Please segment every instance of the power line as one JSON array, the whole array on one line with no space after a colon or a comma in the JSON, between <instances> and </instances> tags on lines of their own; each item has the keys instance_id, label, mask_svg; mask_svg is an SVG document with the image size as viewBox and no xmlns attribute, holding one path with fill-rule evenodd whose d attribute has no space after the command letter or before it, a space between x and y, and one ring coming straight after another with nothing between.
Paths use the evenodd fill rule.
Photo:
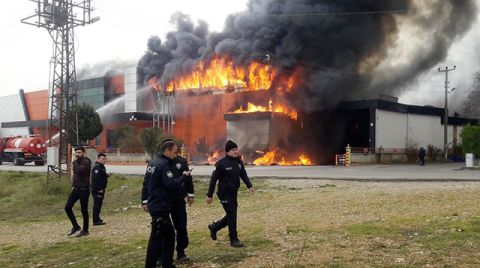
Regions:
<instances>
[{"instance_id":1,"label":"power line","mask_svg":"<svg viewBox=\"0 0 480 268\"><path fill-rule=\"evenodd\" d=\"M260 15L258 16L273 17L288 17L311 16L337 16L360 15L367 15L388 14L392 14L407 13L411 10L407 9L403 9L399 10L389 10L367 11L360 11L342 12L320 13L302 13L280 14L272 14ZM459 7L455 8L452 8L452 10L466 10L469 8L465 7Z\"/></svg>"}]
</instances>

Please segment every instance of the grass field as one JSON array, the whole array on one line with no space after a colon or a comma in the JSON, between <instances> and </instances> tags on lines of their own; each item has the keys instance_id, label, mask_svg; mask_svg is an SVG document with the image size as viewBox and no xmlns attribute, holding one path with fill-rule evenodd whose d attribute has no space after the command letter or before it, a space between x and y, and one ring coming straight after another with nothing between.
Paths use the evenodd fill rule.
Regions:
<instances>
[{"instance_id":1,"label":"grass field","mask_svg":"<svg viewBox=\"0 0 480 268\"><path fill-rule=\"evenodd\" d=\"M425 267L480 267L480 183L428 183L424 182L394 183L341 182L321 180L252 179L258 193L251 197L242 185L239 201L239 237L248 246L242 250L229 247L226 229L220 232L218 242L211 241L208 236L207 224L223 215L219 202L209 206L205 204L206 178L195 178L197 199L195 204L188 209L190 244L187 252L192 262L177 265L181 267ZM90 236L83 238L67 238L66 234L71 227L63 210L70 188L67 182L53 182L47 186L44 174L13 172L0 172L0 267L143 267L149 229L149 216L138 207L142 178L114 176L110 180L102 213L107 225L91 227ZM77 219L81 218L78 203L75 208Z\"/></svg>"}]
</instances>

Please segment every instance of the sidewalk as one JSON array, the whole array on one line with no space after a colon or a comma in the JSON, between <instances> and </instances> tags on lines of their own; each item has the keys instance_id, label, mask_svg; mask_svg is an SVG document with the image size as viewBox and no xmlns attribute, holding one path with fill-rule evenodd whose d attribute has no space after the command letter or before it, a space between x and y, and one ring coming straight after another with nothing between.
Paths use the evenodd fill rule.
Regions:
<instances>
[{"instance_id":1,"label":"sidewalk","mask_svg":"<svg viewBox=\"0 0 480 268\"><path fill-rule=\"evenodd\" d=\"M413 165L370 165L345 167L323 166L246 166L247 172L250 177L279 178L289 179L300 178L322 179L343 180L368 181L480 181L480 170L466 170L463 163L450 163L446 164L435 164L423 166ZM108 172L125 175L133 175L142 176L145 174L146 164L125 163L107 163L106 167ZM0 166L0 170L9 170L31 172L47 172L47 166L40 167L32 165L18 166L8 163ZM194 176L209 177L212 173L214 166L190 166L194 168L192 174Z\"/></svg>"}]
</instances>

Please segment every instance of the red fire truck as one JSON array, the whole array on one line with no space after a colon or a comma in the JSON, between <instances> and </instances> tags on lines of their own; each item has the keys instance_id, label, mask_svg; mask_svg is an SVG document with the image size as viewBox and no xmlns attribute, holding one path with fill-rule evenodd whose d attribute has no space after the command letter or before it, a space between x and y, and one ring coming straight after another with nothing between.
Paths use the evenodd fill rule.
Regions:
<instances>
[{"instance_id":1,"label":"red fire truck","mask_svg":"<svg viewBox=\"0 0 480 268\"><path fill-rule=\"evenodd\" d=\"M46 149L45 141L43 138L35 136L26 137L20 136L10 137L0 138L0 166L4 162L12 162L16 165L24 165L25 163L34 162L38 166L45 165Z\"/></svg>"}]
</instances>

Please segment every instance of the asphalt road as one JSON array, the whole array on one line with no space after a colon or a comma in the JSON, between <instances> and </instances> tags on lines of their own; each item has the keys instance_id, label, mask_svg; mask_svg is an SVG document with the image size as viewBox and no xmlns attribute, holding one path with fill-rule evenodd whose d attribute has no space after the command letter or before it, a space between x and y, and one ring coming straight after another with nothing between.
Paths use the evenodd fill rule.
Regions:
<instances>
[{"instance_id":1,"label":"asphalt road","mask_svg":"<svg viewBox=\"0 0 480 268\"><path fill-rule=\"evenodd\" d=\"M469 170L463 169L464 164L458 163L448 163L422 166L414 165L373 165L342 167L326 166L247 166L247 171L250 177L266 177L289 178L310 178L344 180L387 181L385 180L410 181L410 180L419 181L480 181L480 170ZM107 165L107 172L128 175L143 175L145 172L146 165ZM29 164L22 166L14 166L8 162L0 166L0 170L11 170L31 172L46 172L46 166L39 167ZM190 166L194 168L192 174L199 176L210 176L213 170L214 166Z\"/></svg>"}]
</instances>

